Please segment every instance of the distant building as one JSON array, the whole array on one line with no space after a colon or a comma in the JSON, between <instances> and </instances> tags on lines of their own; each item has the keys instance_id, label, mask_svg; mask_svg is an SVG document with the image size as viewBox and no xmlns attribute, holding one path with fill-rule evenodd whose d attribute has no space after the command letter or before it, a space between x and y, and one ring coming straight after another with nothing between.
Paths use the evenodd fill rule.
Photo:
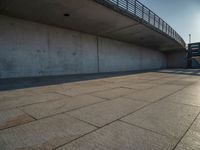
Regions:
<instances>
[{"instance_id":1,"label":"distant building","mask_svg":"<svg viewBox=\"0 0 200 150\"><path fill-rule=\"evenodd\" d=\"M188 67L193 68L200 68L200 43L190 43L188 46Z\"/></svg>"}]
</instances>

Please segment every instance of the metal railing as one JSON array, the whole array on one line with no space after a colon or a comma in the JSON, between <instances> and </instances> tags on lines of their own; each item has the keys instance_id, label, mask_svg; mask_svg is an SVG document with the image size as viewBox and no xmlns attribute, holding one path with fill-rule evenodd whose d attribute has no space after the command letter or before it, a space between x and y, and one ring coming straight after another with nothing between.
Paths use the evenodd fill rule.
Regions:
<instances>
[{"instance_id":1,"label":"metal railing","mask_svg":"<svg viewBox=\"0 0 200 150\"><path fill-rule=\"evenodd\" d=\"M148 8L142 4L142 3L137 0L96 0L106 5L111 5L124 11L129 15L133 15L133 16L138 18L141 21L147 23L158 30L172 38L182 45L184 48L186 45L184 41L179 34L162 19Z\"/></svg>"}]
</instances>

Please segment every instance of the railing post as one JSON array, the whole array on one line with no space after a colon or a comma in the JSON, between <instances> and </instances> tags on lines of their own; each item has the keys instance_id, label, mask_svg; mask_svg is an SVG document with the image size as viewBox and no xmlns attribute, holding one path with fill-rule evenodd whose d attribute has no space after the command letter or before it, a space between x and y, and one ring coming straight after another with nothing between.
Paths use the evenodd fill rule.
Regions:
<instances>
[{"instance_id":1,"label":"railing post","mask_svg":"<svg viewBox=\"0 0 200 150\"><path fill-rule=\"evenodd\" d=\"M128 0L126 0L126 8L128 11Z\"/></svg>"},{"instance_id":2,"label":"railing post","mask_svg":"<svg viewBox=\"0 0 200 150\"><path fill-rule=\"evenodd\" d=\"M144 19L144 6L142 6L142 19Z\"/></svg>"},{"instance_id":3,"label":"railing post","mask_svg":"<svg viewBox=\"0 0 200 150\"><path fill-rule=\"evenodd\" d=\"M166 24L166 35L168 32L168 24Z\"/></svg>"},{"instance_id":4,"label":"railing post","mask_svg":"<svg viewBox=\"0 0 200 150\"><path fill-rule=\"evenodd\" d=\"M149 9L148 20L149 24L150 23L150 19L151 11Z\"/></svg>"},{"instance_id":5,"label":"railing post","mask_svg":"<svg viewBox=\"0 0 200 150\"><path fill-rule=\"evenodd\" d=\"M170 36L172 36L172 28L170 28Z\"/></svg>"},{"instance_id":6,"label":"railing post","mask_svg":"<svg viewBox=\"0 0 200 150\"><path fill-rule=\"evenodd\" d=\"M170 34L172 37L172 28L170 28Z\"/></svg>"},{"instance_id":7,"label":"railing post","mask_svg":"<svg viewBox=\"0 0 200 150\"><path fill-rule=\"evenodd\" d=\"M136 10L137 8L136 4L137 6L136 0L134 2L134 13L136 16Z\"/></svg>"},{"instance_id":8,"label":"railing post","mask_svg":"<svg viewBox=\"0 0 200 150\"><path fill-rule=\"evenodd\" d=\"M175 38L177 41L177 33L175 31Z\"/></svg>"},{"instance_id":9,"label":"railing post","mask_svg":"<svg viewBox=\"0 0 200 150\"><path fill-rule=\"evenodd\" d=\"M167 27L167 34L169 34L169 24Z\"/></svg>"},{"instance_id":10,"label":"railing post","mask_svg":"<svg viewBox=\"0 0 200 150\"><path fill-rule=\"evenodd\" d=\"M119 4L119 0L117 0L117 7Z\"/></svg>"},{"instance_id":11,"label":"railing post","mask_svg":"<svg viewBox=\"0 0 200 150\"><path fill-rule=\"evenodd\" d=\"M156 15L154 13L154 25L155 27L155 23L156 19L155 20Z\"/></svg>"}]
</instances>

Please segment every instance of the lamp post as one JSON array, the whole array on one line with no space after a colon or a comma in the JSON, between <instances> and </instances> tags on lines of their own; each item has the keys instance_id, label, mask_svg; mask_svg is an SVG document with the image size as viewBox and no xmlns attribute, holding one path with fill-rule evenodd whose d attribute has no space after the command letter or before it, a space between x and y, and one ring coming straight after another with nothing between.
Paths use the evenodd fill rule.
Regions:
<instances>
[{"instance_id":1,"label":"lamp post","mask_svg":"<svg viewBox=\"0 0 200 150\"><path fill-rule=\"evenodd\" d=\"M189 34L189 45L191 42L191 34Z\"/></svg>"},{"instance_id":2,"label":"lamp post","mask_svg":"<svg viewBox=\"0 0 200 150\"><path fill-rule=\"evenodd\" d=\"M191 44L190 46L191 42L191 34L189 34L189 42L188 47L187 58L188 68L191 68L192 66L192 55Z\"/></svg>"}]
</instances>

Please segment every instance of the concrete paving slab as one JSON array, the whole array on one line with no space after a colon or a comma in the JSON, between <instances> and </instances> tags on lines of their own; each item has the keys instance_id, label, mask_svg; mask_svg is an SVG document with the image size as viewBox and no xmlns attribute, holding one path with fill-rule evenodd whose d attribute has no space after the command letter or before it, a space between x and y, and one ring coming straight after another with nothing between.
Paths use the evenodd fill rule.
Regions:
<instances>
[{"instance_id":1,"label":"concrete paving slab","mask_svg":"<svg viewBox=\"0 0 200 150\"><path fill-rule=\"evenodd\" d=\"M21 108L20 109L34 117L38 119L52 115L68 111L72 110L85 106L97 103L107 100L96 97L88 95L81 95L83 96L69 97L68 97L53 101L49 102L40 103L26 106Z\"/></svg>"},{"instance_id":2,"label":"concrete paving slab","mask_svg":"<svg viewBox=\"0 0 200 150\"><path fill-rule=\"evenodd\" d=\"M63 90L59 90L55 92L69 96L76 96L80 95L87 94L99 91L103 91L104 90L109 89L109 87L103 86L88 86L90 87L84 86L80 86L82 87L74 87L70 89Z\"/></svg>"},{"instance_id":3,"label":"concrete paving slab","mask_svg":"<svg viewBox=\"0 0 200 150\"><path fill-rule=\"evenodd\" d=\"M115 78L117 77L111 78L106 79L109 80L107 81L111 80L110 83L112 81L114 83L121 83L119 82L124 83L122 82L127 83L133 82L136 83L143 83L147 81L147 79L141 79L137 78L141 75L137 74L132 74L134 75L128 75L121 77L119 77Z\"/></svg>"},{"instance_id":4,"label":"concrete paving slab","mask_svg":"<svg viewBox=\"0 0 200 150\"><path fill-rule=\"evenodd\" d=\"M62 147L57 150L93 150L97 149L102 150L162 150L171 150L175 146L176 140L169 138L137 127L129 125L125 123L117 121L105 127L74 141L73 142Z\"/></svg>"},{"instance_id":5,"label":"concrete paving slab","mask_svg":"<svg viewBox=\"0 0 200 150\"><path fill-rule=\"evenodd\" d=\"M146 82L156 80L160 80L162 78L160 77L149 76L148 78L148 75L143 75L145 76L138 76L133 79L144 80L146 80Z\"/></svg>"},{"instance_id":6,"label":"concrete paving slab","mask_svg":"<svg viewBox=\"0 0 200 150\"><path fill-rule=\"evenodd\" d=\"M91 80L87 80L79 81L75 82L63 83L58 86L61 86L62 88L63 89L59 88L61 89L56 89L56 91L61 91L59 90L63 91L75 88L86 87L92 87L103 86L107 86L105 85L112 83L110 82L105 81L102 79L95 79Z\"/></svg>"},{"instance_id":7,"label":"concrete paving slab","mask_svg":"<svg viewBox=\"0 0 200 150\"><path fill-rule=\"evenodd\" d=\"M192 125L190 129L191 130L198 132L200 132L200 114Z\"/></svg>"},{"instance_id":8,"label":"concrete paving slab","mask_svg":"<svg viewBox=\"0 0 200 150\"><path fill-rule=\"evenodd\" d=\"M191 77L191 75L188 75L180 73L178 74L177 74L173 77L176 78L178 80L185 79L189 77Z\"/></svg>"},{"instance_id":9,"label":"concrete paving slab","mask_svg":"<svg viewBox=\"0 0 200 150\"><path fill-rule=\"evenodd\" d=\"M153 88L142 91L129 94L125 96L127 98L144 101L149 102L154 102L163 98L183 88L183 86L171 85L162 85L154 87Z\"/></svg>"},{"instance_id":10,"label":"concrete paving slab","mask_svg":"<svg viewBox=\"0 0 200 150\"><path fill-rule=\"evenodd\" d=\"M96 79L94 80L89 80L85 81L75 82L74 85L79 86L103 86L109 84L110 82L105 81L101 79Z\"/></svg>"},{"instance_id":11,"label":"concrete paving slab","mask_svg":"<svg viewBox=\"0 0 200 150\"><path fill-rule=\"evenodd\" d=\"M122 119L123 121L142 127L159 133L164 135L171 136L178 139L183 135L192 123L195 118L198 114L200 110L200 108L198 107L181 104L167 102L165 101L160 101L157 103L155 103L140 110Z\"/></svg>"},{"instance_id":12,"label":"concrete paving slab","mask_svg":"<svg viewBox=\"0 0 200 150\"><path fill-rule=\"evenodd\" d=\"M189 130L178 145L176 149L177 150L199 150L200 148L200 117L198 117L193 124Z\"/></svg>"},{"instance_id":13,"label":"concrete paving slab","mask_svg":"<svg viewBox=\"0 0 200 150\"><path fill-rule=\"evenodd\" d=\"M130 88L132 89L139 90L143 90L151 88L155 86L157 86L157 84L141 83L133 83L125 85L121 86L123 87Z\"/></svg>"},{"instance_id":14,"label":"concrete paving slab","mask_svg":"<svg viewBox=\"0 0 200 150\"><path fill-rule=\"evenodd\" d=\"M59 90L65 90L70 88L68 87L66 87L61 84L62 85L52 85L48 86L38 87L30 88L29 91L33 92L31 93L40 94L49 93L53 93Z\"/></svg>"},{"instance_id":15,"label":"concrete paving slab","mask_svg":"<svg viewBox=\"0 0 200 150\"><path fill-rule=\"evenodd\" d=\"M140 74L128 75L117 77L116 77L105 79L106 81L110 81L109 80L113 82L123 82L131 80L138 80L136 79L141 80L146 80L144 81L153 80L160 79L166 77L163 75L164 76L160 75L156 75L155 73L138 73Z\"/></svg>"},{"instance_id":16,"label":"concrete paving slab","mask_svg":"<svg viewBox=\"0 0 200 150\"><path fill-rule=\"evenodd\" d=\"M200 81L200 77L198 76L188 76L188 77L181 80L193 82L198 83L196 82Z\"/></svg>"},{"instance_id":17,"label":"concrete paving slab","mask_svg":"<svg viewBox=\"0 0 200 150\"><path fill-rule=\"evenodd\" d=\"M167 77L161 74L157 74L154 72L150 73L148 73L138 74L138 76L134 78L145 80L150 80L148 81L155 80L162 80L160 79Z\"/></svg>"},{"instance_id":18,"label":"concrete paving slab","mask_svg":"<svg viewBox=\"0 0 200 150\"><path fill-rule=\"evenodd\" d=\"M4 91L0 91L0 101L6 98L9 98L23 96L31 96L35 94L33 93L27 89L22 89L20 90L16 90Z\"/></svg>"},{"instance_id":19,"label":"concrete paving slab","mask_svg":"<svg viewBox=\"0 0 200 150\"><path fill-rule=\"evenodd\" d=\"M195 96L200 97L200 91L199 93L200 89L200 84L196 85L189 86L183 90L182 89L182 94L192 95Z\"/></svg>"},{"instance_id":20,"label":"concrete paving slab","mask_svg":"<svg viewBox=\"0 0 200 150\"><path fill-rule=\"evenodd\" d=\"M180 144L179 143L175 149L176 150L200 150L198 149L192 149L192 147L187 145Z\"/></svg>"},{"instance_id":21,"label":"concrete paving slab","mask_svg":"<svg viewBox=\"0 0 200 150\"><path fill-rule=\"evenodd\" d=\"M180 150L182 144L182 147L185 147L183 148L187 147L187 149L192 150L199 150L200 148L200 132L196 132L192 130L189 130L183 138L180 143L180 144L177 149L179 148Z\"/></svg>"},{"instance_id":22,"label":"concrete paving slab","mask_svg":"<svg viewBox=\"0 0 200 150\"><path fill-rule=\"evenodd\" d=\"M112 77L103 79L104 81L116 83L119 82L125 82L131 79L126 77L128 76L120 76L118 77Z\"/></svg>"},{"instance_id":23,"label":"concrete paving slab","mask_svg":"<svg viewBox=\"0 0 200 150\"><path fill-rule=\"evenodd\" d=\"M176 80L174 77L168 77L160 79L156 80L154 80L147 82L150 84L166 84L168 82Z\"/></svg>"},{"instance_id":24,"label":"concrete paving slab","mask_svg":"<svg viewBox=\"0 0 200 150\"><path fill-rule=\"evenodd\" d=\"M131 81L131 79L127 81L118 82L110 83L104 86L106 86L112 88L116 88L125 87L127 85L134 84L138 84L142 83L140 84L148 82L146 80L132 79Z\"/></svg>"},{"instance_id":25,"label":"concrete paving slab","mask_svg":"<svg viewBox=\"0 0 200 150\"><path fill-rule=\"evenodd\" d=\"M21 111L17 109L12 109L14 110L10 110L0 111L0 130L11 127L26 123L36 120L34 119L28 115Z\"/></svg>"},{"instance_id":26,"label":"concrete paving slab","mask_svg":"<svg viewBox=\"0 0 200 150\"><path fill-rule=\"evenodd\" d=\"M168 96L168 97L164 99L166 101L180 103L190 105L196 106L200 106L200 97L193 95L185 93L184 91L179 91L181 92L178 92L170 96Z\"/></svg>"},{"instance_id":27,"label":"concrete paving slab","mask_svg":"<svg viewBox=\"0 0 200 150\"><path fill-rule=\"evenodd\" d=\"M145 105L147 103L135 101L124 98L119 98L113 100L104 102L90 106L83 108L70 112L68 113L72 116L88 122L96 126L100 127L105 125L128 114L137 110Z\"/></svg>"},{"instance_id":28,"label":"concrete paving slab","mask_svg":"<svg viewBox=\"0 0 200 150\"><path fill-rule=\"evenodd\" d=\"M6 98L2 99L0 103L0 110L4 110L6 109L13 108L21 106L23 106L36 103L48 101L59 99L64 97L65 96L60 94L54 93L44 93L46 94L41 94L35 95L37 94L30 96L22 96L18 97Z\"/></svg>"},{"instance_id":29,"label":"concrete paving slab","mask_svg":"<svg viewBox=\"0 0 200 150\"><path fill-rule=\"evenodd\" d=\"M181 85L185 85L186 86L191 85L196 83L196 81L189 81L185 79L179 79L181 80L176 80L168 82L166 83L168 84Z\"/></svg>"},{"instance_id":30,"label":"concrete paving slab","mask_svg":"<svg viewBox=\"0 0 200 150\"><path fill-rule=\"evenodd\" d=\"M7 129L0 132L0 145L1 149L5 150L22 149L38 149L45 150L52 149L56 147L66 143L83 135L95 129L96 128L92 126L65 115L57 115L57 116L32 122L30 123L12 128Z\"/></svg>"},{"instance_id":31,"label":"concrete paving slab","mask_svg":"<svg viewBox=\"0 0 200 150\"><path fill-rule=\"evenodd\" d=\"M134 90L126 88L113 88L115 89L111 89L103 91L93 93L90 95L96 96L101 98L112 99L120 97L126 95L130 93L133 93L137 91L135 90Z\"/></svg>"}]
</instances>

